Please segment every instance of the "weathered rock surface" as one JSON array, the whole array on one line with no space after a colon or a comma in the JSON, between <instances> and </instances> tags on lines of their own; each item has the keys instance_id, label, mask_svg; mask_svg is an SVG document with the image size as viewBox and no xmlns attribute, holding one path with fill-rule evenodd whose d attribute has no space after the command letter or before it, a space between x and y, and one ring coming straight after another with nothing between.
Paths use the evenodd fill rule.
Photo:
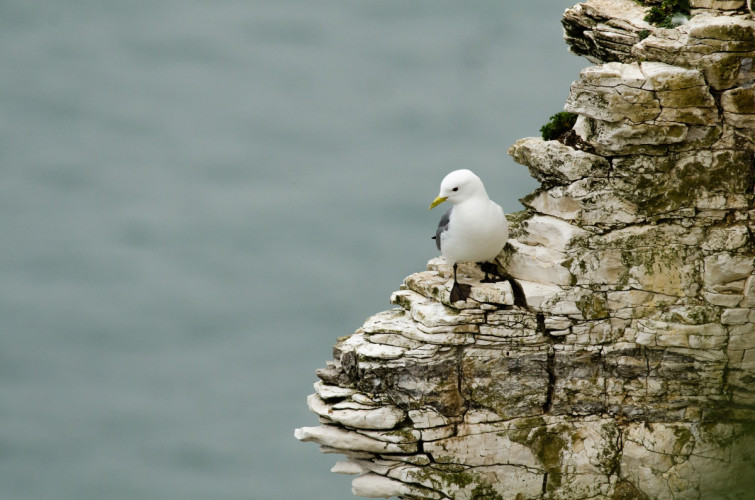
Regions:
<instances>
[{"instance_id":1,"label":"weathered rock surface","mask_svg":"<svg viewBox=\"0 0 755 500\"><path fill-rule=\"evenodd\" d=\"M332 471L357 475L352 491L359 496L440 499L751 498L755 482L755 136L755 23L741 1L693 0L693 18L675 29L655 28L643 20L646 8L631 0L592 0L565 11L565 38L572 51L595 61L572 86L565 108L579 115L575 129L581 140L574 147L533 137L519 140L509 151L542 185L524 200L526 211L512 216L511 238L497 260L513 280L490 284L477 283L483 275L474 265L460 265L460 281L474 284L468 301L450 303L451 270L441 258L431 260L426 270L409 276L390 299L396 308L371 316L355 334L339 340L307 403L322 425L297 429L296 437L348 457Z\"/></svg>"}]
</instances>

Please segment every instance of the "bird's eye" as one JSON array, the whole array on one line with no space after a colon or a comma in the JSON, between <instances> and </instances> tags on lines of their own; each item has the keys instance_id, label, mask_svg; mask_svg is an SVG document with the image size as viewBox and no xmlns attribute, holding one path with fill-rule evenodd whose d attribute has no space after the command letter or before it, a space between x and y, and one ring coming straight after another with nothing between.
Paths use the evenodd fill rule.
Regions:
<instances>
[{"instance_id":1,"label":"bird's eye","mask_svg":"<svg viewBox=\"0 0 755 500\"><path fill-rule=\"evenodd\" d=\"M457 187L456 187L451 190L455 192L458 191L459 188Z\"/></svg>"}]
</instances>

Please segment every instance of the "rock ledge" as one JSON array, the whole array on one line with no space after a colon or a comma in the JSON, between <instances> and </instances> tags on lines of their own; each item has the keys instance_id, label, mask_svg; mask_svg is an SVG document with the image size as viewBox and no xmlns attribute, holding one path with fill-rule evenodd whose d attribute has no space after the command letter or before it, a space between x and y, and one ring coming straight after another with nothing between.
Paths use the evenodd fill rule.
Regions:
<instances>
[{"instance_id":1,"label":"rock ledge","mask_svg":"<svg viewBox=\"0 0 755 500\"><path fill-rule=\"evenodd\" d=\"M353 482L353 494L371 498L442 499L747 498L755 484L755 291L755 72L755 22L741 1L693 1L693 18L675 29L654 28L643 21L644 7L631 0L591 0L566 11L563 22L569 49L598 64L584 70L572 87L565 108L579 115L574 131L581 138L580 149L535 137L518 140L509 151L542 185L523 200L526 210L511 217L511 238L497 260L513 279L495 284L477 284L482 275L476 266L460 265L460 280L474 284L468 301L450 303L451 270L440 257L429 262L426 270L409 276L390 299L396 308L373 315L353 334L339 340L307 403L321 425L296 429L296 437L348 458L334 465L333 472L359 475Z\"/></svg>"}]
</instances>

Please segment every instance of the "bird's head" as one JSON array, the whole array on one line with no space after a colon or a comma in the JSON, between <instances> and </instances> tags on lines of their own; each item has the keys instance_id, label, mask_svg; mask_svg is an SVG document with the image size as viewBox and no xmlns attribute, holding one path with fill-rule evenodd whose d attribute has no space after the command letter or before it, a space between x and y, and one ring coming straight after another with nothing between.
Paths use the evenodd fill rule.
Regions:
<instances>
[{"instance_id":1,"label":"bird's head","mask_svg":"<svg viewBox=\"0 0 755 500\"><path fill-rule=\"evenodd\" d=\"M441 183L439 194L430 206L430 209L446 201L456 204L466 200L481 193L487 194L480 178L471 171L466 169L462 169L451 172L445 177Z\"/></svg>"}]
</instances>

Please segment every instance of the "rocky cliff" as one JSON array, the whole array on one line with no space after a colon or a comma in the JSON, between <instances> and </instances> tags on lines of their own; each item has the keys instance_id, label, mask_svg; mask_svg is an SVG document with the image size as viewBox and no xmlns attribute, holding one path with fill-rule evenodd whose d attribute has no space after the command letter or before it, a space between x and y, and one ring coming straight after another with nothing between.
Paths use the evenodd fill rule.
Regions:
<instances>
[{"instance_id":1,"label":"rocky cliff","mask_svg":"<svg viewBox=\"0 0 755 500\"><path fill-rule=\"evenodd\" d=\"M752 498L755 485L755 241L755 71L755 22L743 1L693 0L689 16L674 16L675 28L661 28L644 20L651 6L628 0L592 0L565 11L563 22L569 49L597 64L584 70L572 87L565 108L578 116L575 126L559 140L521 139L509 151L542 185L523 200L526 210L511 217L512 235L498 262L514 279L510 282L475 284L483 276L475 266L460 266L463 282L475 282L469 301L449 303L451 271L441 257L430 261L426 271L409 276L390 300L398 307L373 316L353 334L339 340L307 403L322 425L297 429L297 439L319 443L324 451L346 455L332 471L356 475L352 491L359 496L433 499Z\"/></svg>"}]
</instances>

